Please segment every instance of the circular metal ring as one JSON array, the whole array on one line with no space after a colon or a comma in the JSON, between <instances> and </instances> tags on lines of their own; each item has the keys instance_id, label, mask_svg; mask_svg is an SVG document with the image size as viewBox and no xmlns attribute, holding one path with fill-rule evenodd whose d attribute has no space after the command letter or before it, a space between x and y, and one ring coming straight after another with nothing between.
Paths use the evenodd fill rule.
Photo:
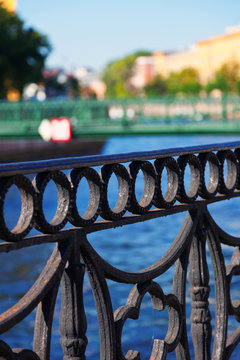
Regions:
<instances>
[{"instance_id":1,"label":"circular metal ring","mask_svg":"<svg viewBox=\"0 0 240 360\"><path fill-rule=\"evenodd\" d=\"M200 163L198 159L195 155L189 154L191 155L183 155L178 158L178 164L181 170L180 177L179 192L178 190L177 198L179 202L188 203L195 201L198 195L199 191L200 184L201 178L201 167ZM191 179L190 184L188 191L186 191L185 186L184 176L187 164L190 166L191 175Z\"/></svg>"},{"instance_id":2,"label":"circular metal ring","mask_svg":"<svg viewBox=\"0 0 240 360\"><path fill-rule=\"evenodd\" d=\"M150 162L146 161L135 161L130 164L128 169L130 176L132 184L131 197L129 206L128 210L136 214L145 214L151 207L153 203L153 199L155 194L156 182L156 175L155 170L153 166ZM140 170L143 172L144 178L144 189L143 194L139 202L138 201L135 194L136 182L137 176Z\"/></svg>"},{"instance_id":3,"label":"circular metal ring","mask_svg":"<svg viewBox=\"0 0 240 360\"><path fill-rule=\"evenodd\" d=\"M239 191L240 189L240 149L235 149L234 153L237 159L238 169L238 179L236 183L236 187Z\"/></svg>"},{"instance_id":4,"label":"circular metal ring","mask_svg":"<svg viewBox=\"0 0 240 360\"><path fill-rule=\"evenodd\" d=\"M238 168L237 159L234 153L230 150L222 150L224 151L219 151L217 154L220 164L220 181L219 192L222 194L228 194L234 191L235 188L237 184L238 176ZM227 178L225 182L224 175L224 163L226 159L227 165Z\"/></svg>"},{"instance_id":5,"label":"circular metal ring","mask_svg":"<svg viewBox=\"0 0 240 360\"><path fill-rule=\"evenodd\" d=\"M179 185L180 170L178 165L175 159L170 157L162 159L157 159L154 163L155 169L157 174L156 183L156 190L153 202L154 205L159 208L167 208L171 206L175 203L178 189ZM167 193L163 194L162 187L162 174L165 167L167 174L167 187L166 192Z\"/></svg>"},{"instance_id":6,"label":"circular metal ring","mask_svg":"<svg viewBox=\"0 0 240 360\"><path fill-rule=\"evenodd\" d=\"M16 176L5 178L0 178L0 237L6 240L11 241L18 241L25 237L29 233L32 228L35 215L35 192L33 187L29 179L22 175L16 175ZM21 210L19 218L17 223L15 227L11 230L7 227L4 216L4 205L5 199L9 189L14 184L18 189L20 193L21 197Z\"/></svg>"},{"instance_id":7,"label":"circular metal ring","mask_svg":"<svg viewBox=\"0 0 240 360\"><path fill-rule=\"evenodd\" d=\"M105 219L110 220L117 220L121 218L125 213L127 209L130 193L130 180L128 172L124 166L120 164L115 164L111 165L105 165L101 168L100 172L100 176L102 180L103 191L102 192L102 202L100 211L100 215ZM113 209L111 209L109 204L108 197L108 187L109 181L113 173L114 173L117 178L118 182L118 196L117 201Z\"/></svg>"},{"instance_id":8,"label":"circular metal ring","mask_svg":"<svg viewBox=\"0 0 240 360\"><path fill-rule=\"evenodd\" d=\"M98 216L100 210L101 196L101 180L99 175L94 169L90 168L82 168L80 169L75 169L71 171L68 177L72 187L72 195L73 201L68 219L74 226L86 226L90 225L95 222ZM89 188L89 199L88 206L83 216L80 216L77 206L77 190L80 182L82 178L86 178Z\"/></svg>"},{"instance_id":9,"label":"circular metal ring","mask_svg":"<svg viewBox=\"0 0 240 360\"><path fill-rule=\"evenodd\" d=\"M37 211L37 215L35 221L35 228L40 231L44 233L55 233L62 229L66 223L68 219L68 214L70 206L71 191L71 187L69 182L66 176L62 172L58 171L48 172L40 173L35 177L33 181L33 185L36 191L37 195L37 204L38 206ZM58 194L57 210L51 222L47 222L43 209L43 196L46 186L52 179L57 188Z\"/></svg>"},{"instance_id":10,"label":"circular metal ring","mask_svg":"<svg viewBox=\"0 0 240 360\"><path fill-rule=\"evenodd\" d=\"M220 163L217 156L214 153L211 152L207 153L201 153L198 157L202 167L201 182L199 194L202 198L207 199L214 197L218 190L220 179ZM209 180L208 185L206 185L205 178L206 168L207 162L209 165L209 169L210 171L209 176Z\"/></svg>"}]
</instances>

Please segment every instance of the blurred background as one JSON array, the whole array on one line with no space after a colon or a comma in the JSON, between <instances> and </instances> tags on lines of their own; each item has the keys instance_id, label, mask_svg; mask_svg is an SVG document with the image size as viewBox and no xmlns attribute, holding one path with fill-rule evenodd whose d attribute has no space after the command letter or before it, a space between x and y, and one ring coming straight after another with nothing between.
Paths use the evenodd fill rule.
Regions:
<instances>
[{"instance_id":1,"label":"blurred background","mask_svg":"<svg viewBox=\"0 0 240 360\"><path fill-rule=\"evenodd\" d=\"M196 4L186 0L181 3L150 0L147 5L134 0L129 3L125 0L116 4L106 0L99 4L94 1L85 2L76 0L69 3L53 0L50 5L46 0L34 4L29 0L0 0L0 139L2 147L0 162L99 153L107 140L112 136L202 134L236 135L240 133L240 43L239 2L232 1L230 7L226 2L206 1Z\"/></svg>"},{"instance_id":2,"label":"blurred background","mask_svg":"<svg viewBox=\"0 0 240 360\"><path fill-rule=\"evenodd\" d=\"M134 0L129 3L125 0L116 4L106 0L98 4L93 0L86 2L74 0L70 2L52 0L51 5L45 0L40 3L33 3L29 0L1 0L1 98L12 100L35 98L42 102L44 99L58 96L65 97L95 97L101 99L107 96L115 97L138 96L158 96L164 94L203 94L218 90L225 93L239 93L240 89L239 71L240 47L239 3L235 0L228 6L227 2L206 1L196 4L186 0L178 4L171 0L167 4L161 1L151 0L147 4Z\"/></svg>"}]
</instances>

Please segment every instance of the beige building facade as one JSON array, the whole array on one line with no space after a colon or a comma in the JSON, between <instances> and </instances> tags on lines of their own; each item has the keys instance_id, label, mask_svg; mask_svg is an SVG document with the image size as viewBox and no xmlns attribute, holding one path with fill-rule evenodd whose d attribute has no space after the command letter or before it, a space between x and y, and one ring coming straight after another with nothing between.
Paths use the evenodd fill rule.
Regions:
<instances>
[{"instance_id":1,"label":"beige building facade","mask_svg":"<svg viewBox=\"0 0 240 360\"><path fill-rule=\"evenodd\" d=\"M203 40L196 43L187 51L175 52L170 53L160 52L153 53L151 61L150 62L150 57L146 57L145 63L142 56L136 63L136 69L134 77L134 84L138 87L143 87L147 82L151 81L153 74L159 74L166 77L172 72L178 72L186 68L195 68L198 72L200 77L200 81L204 84L212 80L215 73L223 64L231 61L240 62L240 25L233 27L227 28L225 34ZM149 64L152 63L152 72L149 71Z\"/></svg>"}]
</instances>

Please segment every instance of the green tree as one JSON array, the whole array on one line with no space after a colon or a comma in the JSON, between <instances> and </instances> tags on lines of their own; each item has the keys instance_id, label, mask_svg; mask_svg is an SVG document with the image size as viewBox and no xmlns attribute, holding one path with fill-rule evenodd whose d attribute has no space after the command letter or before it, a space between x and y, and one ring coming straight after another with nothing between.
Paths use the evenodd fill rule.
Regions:
<instances>
[{"instance_id":1,"label":"green tree","mask_svg":"<svg viewBox=\"0 0 240 360\"><path fill-rule=\"evenodd\" d=\"M224 93L232 92L234 93L238 92L239 86L238 84L240 80L239 78L240 70L240 65L239 63L235 61L231 61L231 62L223 64L220 69L216 72L213 80L207 84L205 88L208 93L215 89L219 89L220 90Z\"/></svg>"},{"instance_id":2,"label":"green tree","mask_svg":"<svg viewBox=\"0 0 240 360\"><path fill-rule=\"evenodd\" d=\"M237 93L240 94L240 78L239 79L238 77L236 86L237 90Z\"/></svg>"},{"instance_id":3,"label":"green tree","mask_svg":"<svg viewBox=\"0 0 240 360\"><path fill-rule=\"evenodd\" d=\"M4 9L0 3L0 84L0 97L6 97L7 90L11 87L17 89L22 93L24 85L29 82L37 82L42 80L42 71L46 59L51 49L51 47L46 36L41 34L32 28L26 28L24 22L17 14L11 13Z\"/></svg>"},{"instance_id":4,"label":"green tree","mask_svg":"<svg viewBox=\"0 0 240 360\"><path fill-rule=\"evenodd\" d=\"M157 75L153 81L147 84L144 88L144 93L145 91L146 96L151 97L155 97L161 95L166 94L168 90L166 81L161 75Z\"/></svg>"},{"instance_id":5,"label":"green tree","mask_svg":"<svg viewBox=\"0 0 240 360\"><path fill-rule=\"evenodd\" d=\"M213 81L206 84L205 89L208 94L213 90L215 89L219 89L220 90L224 93L228 93L230 90L230 88L227 79L221 76L218 76L216 75L214 80Z\"/></svg>"},{"instance_id":6,"label":"green tree","mask_svg":"<svg viewBox=\"0 0 240 360\"><path fill-rule=\"evenodd\" d=\"M113 97L125 97L133 95L133 90L129 84L129 80L133 74L133 69L136 58L140 56L147 56L151 54L146 51L139 51L125 57L109 63L104 70L103 74L102 79L105 83L107 87L106 96Z\"/></svg>"},{"instance_id":7,"label":"green tree","mask_svg":"<svg viewBox=\"0 0 240 360\"><path fill-rule=\"evenodd\" d=\"M167 83L168 89L170 94L174 95L178 93L191 94L198 94L201 89L201 86L198 73L194 68L186 68L179 72L174 72L170 73L169 78L168 76Z\"/></svg>"},{"instance_id":8,"label":"green tree","mask_svg":"<svg viewBox=\"0 0 240 360\"><path fill-rule=\"evenodd\" d=\"M167 85L169 94L174 95L175 95L180 92L181 92L180 77L179 73L177 72L171 72L168 77L167 80Z\"/></svg>"}]
</instances>

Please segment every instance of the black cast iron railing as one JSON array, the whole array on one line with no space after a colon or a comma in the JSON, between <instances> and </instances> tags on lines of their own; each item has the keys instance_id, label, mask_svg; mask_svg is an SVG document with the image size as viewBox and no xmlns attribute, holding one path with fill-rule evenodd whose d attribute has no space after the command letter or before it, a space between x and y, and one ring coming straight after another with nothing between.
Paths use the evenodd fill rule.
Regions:
<instances>
[{"instance_id":1,"label":"black cast iron railing","mask_svg":"<svg viewBox=\"0 0 240 360\"><path fill-rule=\"evenodd\" d=\"M231 301L231 282L233 277L240 274L240 256L239 249L240 239L227 234L215 223L207 208L209 204L240 196L239 170L240 166L240 142L214 145L109 156L98 156L0 165L0 236L3 240L0 244L0 253L7 252L45 243L56 243L56 247L42 272L30 290L13 306L0 315L0 334L5 333L37 308L34 335L33 349L12 349L4 341L0 340L0 359L49 360L52 322L57 293L61 282L62 299L60 320L61 344L65 360L85 359L86 346L91 347L86 336L87 324L83 299L83 283L85 268L89 278L97 309L100 339L100 360L115 359L140 359L139 351L129 350L125 356L122 351L122 331L127 319L137 320L144 295L150 294L153 308L160 311L167 307L169 315L168 330L165 339L155 339L150 359L165 359L168 353L176 350L177 360L190 359L186 321L186 280L189 273L189 289L192 303L191 318L191 335L196 359L228 359L240 340L240 326L228 336L228 319L231 314L240 322L240 300ZM87 239L87 234L170 215L186 211L186 216L179 233L166 252L156 263L137 272L126 272L112 266L97 253ZM19 220L13 231L8 228L4 216L4 205L8 191L14 185L20 190L22 205ZM126 304L114 311L106 279L125 284L133 284ZM43 196L46 186L52 179L58 190L58 203L56 213L52 221L48 222L43 209ZM212 332L211 317L209 309L209 274L206 256L206 241L209 248L214 273L215 287L215 327ZM80 217L76 199L79 184L83 178L87 179L89 187L89 203L85 214ZM174 265L173 289L171 294L164 293L160 285L154 281L168 270ZM108 187L110 177L115 174L118 180L118 198L114 209L109 206ZM144 190L141 199L137 200L135 190L137 178L141 170L144 176ZM226 266L222 250L222 243L234 248L231 263ZM167 191L163 194L162 183L162 173L167 170ZM191 169L191 181L188 190L185 182L187 168ZM34 236L27 236L34 226L41 234ZM68 220L74 227L63 229ZM28 174L37 174L31 183ZM206 168L209 167L209 181L206 180ZM72 169L67 177L62 170ZM100 172L94 171L94 166L101 166ZM104 220L97 221L99 214ZM130 163L127 169L124 163Z\"/></svg>"}]
</instances>

